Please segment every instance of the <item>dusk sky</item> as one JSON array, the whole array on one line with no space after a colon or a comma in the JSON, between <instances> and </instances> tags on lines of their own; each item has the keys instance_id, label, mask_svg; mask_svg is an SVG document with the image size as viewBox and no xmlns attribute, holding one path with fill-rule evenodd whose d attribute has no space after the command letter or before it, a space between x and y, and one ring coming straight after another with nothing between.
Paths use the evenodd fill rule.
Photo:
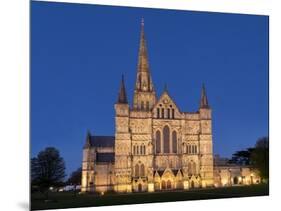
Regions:
<instances>
[{"instance_id":1,"label":"dusk sky","mask_svg":"<svg viewBox=\"0 0 281 211\"><path fill-rule=\"evenodd\" d=\"M114 103L116 102L122 73L125 77L126 90L131 105L136 77L141 17L145 19L145 29L151 74L159 98L166 82L170 94L181 111L193 112L198 110L202 83L205 83L209 102L213 113L213 144L214 154L229 157L236 151L253 146L259 137L268 136L268 16L262 16L199 12L121 7L61 3L31 2L31 156L36 156L38 152L49 146L58 148L66 162L67 174L81 166L82 152L87 130L91 131L93 135L114 135Z\"/></svg>"}]
</instances>

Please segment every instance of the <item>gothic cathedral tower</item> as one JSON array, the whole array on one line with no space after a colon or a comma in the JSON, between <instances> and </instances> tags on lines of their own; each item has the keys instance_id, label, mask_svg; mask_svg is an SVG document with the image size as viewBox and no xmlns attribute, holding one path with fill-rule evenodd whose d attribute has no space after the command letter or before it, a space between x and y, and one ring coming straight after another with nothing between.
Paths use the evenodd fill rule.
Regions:
<instances>
[{"instance_id":1,"label":"gothic cathedral tower","mask_svg":"<svg viewBox=\"0 0 281 211\"><path fill-rule=\"evenodd\" d=\"M118 192L131 192L132 189L131 184L131 137L129 127L129 117L130 113L126 93L124 81L124 77L122 75L122 79L120 87L118 99L115 105L115 113L116 111L115 119L115 178L116 184L115 182L114 190Z\"/></svg>"},{"instance_id":2,"label":"gothic cathedral tower","mask_svg":"<svg viewBox=\"0 0 281 211\"><path fill-rule=\"evenodd\" d=\"M213 185L213 151L212 130L212 122L211 109L209 106L205 88L204 83L203 85L201 95L199 112L200 120L200 125L201 131L199 136L200 142L200 149L201 159L200 170L200 174L202 178L202 186L204 187Z\"/></svg>"}]
</instances>

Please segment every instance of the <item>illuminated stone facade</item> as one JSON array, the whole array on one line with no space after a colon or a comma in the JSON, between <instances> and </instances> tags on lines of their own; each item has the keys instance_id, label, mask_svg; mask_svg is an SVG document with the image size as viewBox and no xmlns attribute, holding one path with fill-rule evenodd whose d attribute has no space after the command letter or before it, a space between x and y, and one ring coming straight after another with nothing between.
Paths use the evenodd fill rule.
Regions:
<instances>
[{"instance_id":1,"label":"illuminated stone facade","mask_svg":"<svg viewBox=\"0 0 281 211\"><path fill-rule=\"evenodd\" d=\"M82 192L90 191L103 192L109 191L124 192L133 192L146 191L150 192L171 189L185 189L201 187L214 187L214 179L213 149L212 132L212 120L211 109L208 103L206 92L204 86L202 87L200 104L197 112L184 112L179 109L176 103L169 94L166 88L160 97L157 98L149 67L146 43L144 32L144 25L142 22L138 63L136 81L132 106L130 107L127 100L124 79L122 78L118 99L115 105L115 136L93 136L89 133L87 137L83 152Z\"/></svg>"}]
</instances>

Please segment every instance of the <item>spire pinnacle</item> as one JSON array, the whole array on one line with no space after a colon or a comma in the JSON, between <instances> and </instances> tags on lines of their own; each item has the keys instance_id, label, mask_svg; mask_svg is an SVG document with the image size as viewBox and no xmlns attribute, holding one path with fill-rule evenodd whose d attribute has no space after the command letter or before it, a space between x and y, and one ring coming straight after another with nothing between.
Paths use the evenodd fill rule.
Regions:
<instances>
[{"instance_id":1,"label":"spire pinnacle","mask_svg":"<svg viewBox=\"0 0 281 211\"><path fill-rule=\"evenodd\" d=\"M91 134L89 129L87 132L86 139L85 143L84 148L90 148L91 146Z\"/></svg>"},{"instance_id":2,"label":"spire pinnacle","mask_svg":"<svg viewBox=\"0 0 281 211\"><path fill-rule=\"evenodd\" d=\"M144 91L153 91L153 86L149 68L148 56L146 42L144 30L144 18L142 18L141 21L141 30L140 43L138 55L137 75L136 88L137 90Z\"/></svg>"},{"instance_id":3,"label":"spire pinnacle","mask_svg":"<svg viewBox=\"0 0 281 211\"><path fill-rule=\"evenodd\" d=\"M133 108L137 110L147 110L151 109L154 105L156 101L156 95L153 84L149 66L147 49L145 36L144 29L144 20L142 17L141 22L140 40L139 47L138 56L137 73L135 87L133 101Z\"/></svg>"},{"instance_id":4,"label":"spire pinnacle","mask_svg":"<svg viewBox=\"0 0 281 211\"><path fill-rule=\"evenodd\" d=\"M200 107L201 108L209 108L208 100L207 98L206 91L204 83L203 83L201 92Z\"/></svg>"},{"instance_id":5,"label":"spire pinnacle","mask_svg":"<svg viewBox=\"0 0 281 211\"><path fill-rule=\"evenodd\" d=\"M119 92L118 99L117 103L126 104L128 103L127 98L125 86L124 80L124 76L122 73L122 78L120 87Z\"/></svg>"}]
</instances>

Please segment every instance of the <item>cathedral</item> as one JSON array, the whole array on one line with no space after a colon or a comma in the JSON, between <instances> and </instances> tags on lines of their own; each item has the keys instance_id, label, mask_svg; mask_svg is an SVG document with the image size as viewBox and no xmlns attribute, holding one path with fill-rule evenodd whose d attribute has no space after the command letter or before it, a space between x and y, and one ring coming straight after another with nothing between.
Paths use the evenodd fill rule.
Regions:
<instances>
[{"instance_id":1,"label":"cathedral","mask_svg":"<svg viewBox=\"0 0 281 211\"><path fill-rule=\"evenodd\" d=\"M122 78L117 100L114 106L115 110L115 136L95 136L88 132L83 150L82 173L82 177L81 192L97 192L104 193L109 191L120 192L149 192L178 189L202 188L215 186L214 182L221 179L220 175L221 169L215 176L213 153L212 126L212 111L208 101L204 85L202 86L200 103L197 112L185 112L180 110L166 88L158 99L157 97L149 66L147 49L144 28L144 23L142 20L138 59L137 72L132 106L127 99L124 77Z\"/></svg>"}]
</instances>

